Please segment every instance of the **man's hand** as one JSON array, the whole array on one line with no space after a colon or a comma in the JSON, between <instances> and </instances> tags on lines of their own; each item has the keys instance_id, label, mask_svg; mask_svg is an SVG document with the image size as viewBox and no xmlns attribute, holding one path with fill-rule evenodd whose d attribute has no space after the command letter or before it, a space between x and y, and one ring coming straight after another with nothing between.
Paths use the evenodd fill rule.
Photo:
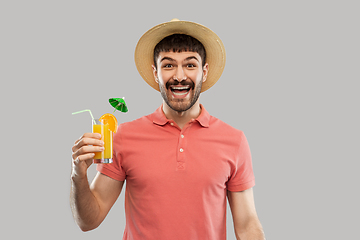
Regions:
<instances>
[{"instance_id":1,"label":"man's hand","mask_svg":"<svg viewBox=\"0 0 360 240\"><path fill-rule=\"evenodd\" d=\"M73 161L72 162L72 176L71 174L72 179L87 178L87 170L93 162L93 158L96 152L100 152L104 150L104 143L101 139L101 134L97 133L86 133L77 140L72 148L72 153L73 151L72 157Z\"/></svg>"}]
</instances>

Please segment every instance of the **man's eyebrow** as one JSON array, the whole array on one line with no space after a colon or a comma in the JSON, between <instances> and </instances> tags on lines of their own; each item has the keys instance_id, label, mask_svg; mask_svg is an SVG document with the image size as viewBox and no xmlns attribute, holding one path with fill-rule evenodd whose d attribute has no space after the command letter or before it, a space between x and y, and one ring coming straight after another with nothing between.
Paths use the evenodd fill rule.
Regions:
<instances>
[{"instance_id":1,"label":"man's eyebrow","mask_svg":"<svg viewBox=\"0 0 360 240\"><path fill-rule=\"evenodd\" d=\"M184 60L186 61L190 61L188 60L194 59L199 62L199 58L198 60L195 56L189 56L189 57Z\"/></svg>"},{"instance_id":2,"label":"man's eyebrow","mask_svg":"<svg viewBox=\"0 0 360 240\"><path fill-rule=\"evenodd\" d=\"M199 60L194 56L190 56L188 57L183 61L191 61L189 60L194 59L199 62ZM174 61L175 61L175 60L169 57L164 57L159 61L161 62L165 60Z\"/></svg>"},{"instance_id":3,"label":"man's eyebrow","mask_svg":"<svg viewBox=\"0 0 360 240\"><path fill-rule=\"evenodd\" d=\"M169 57L163 57L160 61L160 62L164 61L164 60L175 61L175 60Z\"/></svg>"}]
</instances>

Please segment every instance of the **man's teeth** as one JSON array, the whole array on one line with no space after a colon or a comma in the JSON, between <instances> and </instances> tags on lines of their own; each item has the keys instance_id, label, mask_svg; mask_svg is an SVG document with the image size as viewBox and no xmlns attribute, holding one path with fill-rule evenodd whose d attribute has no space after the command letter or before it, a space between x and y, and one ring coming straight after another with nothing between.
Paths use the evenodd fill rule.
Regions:
<instances>
[{"instance_id":1,"label":"man's teeth","mask_svg":"<svg viewBox=\"0 0 360 240\"><path fill-rule=\"evenodd\" d=\"M173 94L179 96L187 94L189 92L190 88L189 86L171 86L171 91L172 89ZM181 92L176 92L178 91L183 91ZM177 91L174 91L175 90ZM185 90L187 91L184 91Z\"/></svg>"},{"instance_id":2,"label":"man's teeth","mask_svg":"<svg viewBox=\"0 0 360 240\"><path fill-rule=\"evenodd\" d=\"M189 92L187 91L185 92L178 93L176 92L172 92L173 94L178 96L185 95Z\"/></svg>"},{"instance_id":3,"label":"man's teeth","mask_svg":"<svg viewBox=\"0 0 360 240\"><path fill-rule=\"evenodd\" d=\"M186 90L190 88L187 86L172 86L171 88L175 90Z\"/></svg>"}]
</instances>

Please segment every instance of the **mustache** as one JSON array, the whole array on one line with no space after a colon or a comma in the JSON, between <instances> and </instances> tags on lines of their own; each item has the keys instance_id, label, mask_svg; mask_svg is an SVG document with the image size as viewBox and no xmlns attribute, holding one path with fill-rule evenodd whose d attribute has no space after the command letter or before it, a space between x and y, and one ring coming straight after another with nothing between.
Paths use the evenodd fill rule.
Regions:
<instances>
[{"instance_id":1,"label":"mustache","mask_svg":"<svg viewBox=\"0 0 360 240\"><path fill-rule=\"evenodd\" d=\"M191 81L188 77L187 79L180 82L177 80L172 79L167 82L166 85L166 89L168 89L172 86L174 85L175 86L181 85L186 86L186 85L191 86L189 87L193 90L195 87L195 85L193 81Z\"/></svg>"}]
</instances>

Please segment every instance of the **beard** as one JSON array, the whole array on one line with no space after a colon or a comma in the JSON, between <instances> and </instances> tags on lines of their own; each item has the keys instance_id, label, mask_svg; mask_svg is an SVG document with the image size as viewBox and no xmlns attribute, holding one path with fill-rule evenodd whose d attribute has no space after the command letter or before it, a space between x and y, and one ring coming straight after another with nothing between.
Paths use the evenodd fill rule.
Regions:
<instances>
[{"instance_id":1,"label":"beard","mask_svg":"<svg viewBox=\"0 0 360 240\"><path fill-rule=\"evenodd\" d=\"M184 112L188 110L196 103L199 98L201 91L202 86L202 82L201 80L197 86L195 86L194 82L189 79L184 80L180 82L172 79L167 82L165 86L163 84L159 84L159 86L162 97L167 105L173 110L177 112ZM173 98L171 91L171 86L180 86L178 85L189 86L190 86L189 94L188 92L190 98L189 100L181 98L177 99L178 98Z\"/></svg>"}]
</instances>

